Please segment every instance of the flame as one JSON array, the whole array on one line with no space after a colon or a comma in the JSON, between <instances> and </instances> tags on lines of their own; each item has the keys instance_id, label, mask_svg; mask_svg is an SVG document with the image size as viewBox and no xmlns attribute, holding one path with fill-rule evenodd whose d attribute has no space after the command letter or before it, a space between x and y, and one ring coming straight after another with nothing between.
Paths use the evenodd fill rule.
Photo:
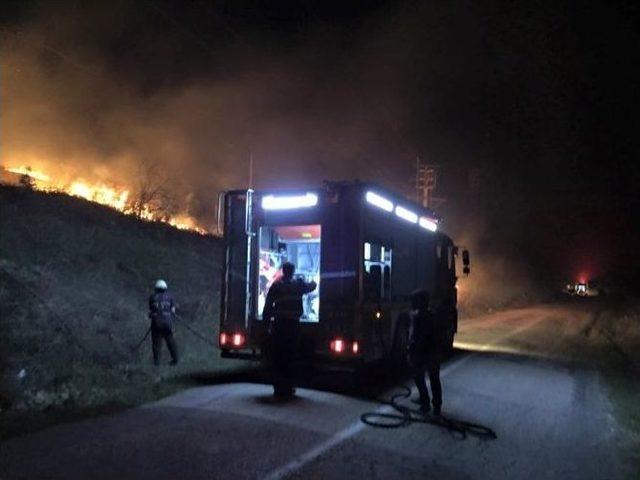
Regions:
<instances>
[{"instance_id":1,"label":"flame","mask_svg":"<svg viewBox=\"0 0 640 480\"><path fill-rule=\"evenodd\" d=\"M93 183L79 178L69 183L53 181L49 175L26 166L4 168L6 171L15 174L29 177L34 189L47 192L61 192L71 196L82 198L92 202L107 206L129 215L136 215L140 218L149 221L157 221L168 224L179 229L193 231L204 235L208 233L205 229L201 228L194 218L186 214L181 214L170 217L159 216L152 211L149 205L143 205L142 208L134 209L131 202L131 195L128 189L102 183Z\"/></svg>"},{"instance_id":2,"label":"flame","mask_svg":"<svg viewBox=\"0 0 640 480\"><path fill-rule=\"evenodd\" d=\"M184 230L190 230L197 231L201 233L205 233L197 224L193 218L187 215L178 215L168 220L167 223L179 229Z\"/></svg>"},{"instance_id":3,"label":"flame","mask_svg":"<svg viewBox=\"0 0 640 480\"><path fill-rule=\"evenodd\" d=\"M128 205L127 201L129 197L129 190L122 190L119 192L114 188L109 187L105 185L92 185L81 180L72 182L66 191L70 195L80 197L90 201L106 205L121 211L125 211Z\"/></svg>"},{"instance_id":4,"label":"flame","mask_svg":"<svg viewBox=\"0 0 640 480\"><path fill-rule=\"evenodd\" d=\"M50 177L42 172L34 171L29 167L22 166L20 167L6 168L7 171L13 173L21 175L26 175L30 177L34 180L44 182L50 182Z\"/></svg>"}]
</instances>

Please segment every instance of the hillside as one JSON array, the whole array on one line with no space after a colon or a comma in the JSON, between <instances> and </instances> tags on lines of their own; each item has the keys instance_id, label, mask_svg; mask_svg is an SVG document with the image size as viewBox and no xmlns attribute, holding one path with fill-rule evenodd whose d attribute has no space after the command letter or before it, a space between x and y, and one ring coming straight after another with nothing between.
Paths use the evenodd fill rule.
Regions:
<instances>
[{"instance_id":1,"label":"hillside","mask_svg":"<svg viewBox=\"0 0 640 480\"><path fill-rule=\"evenodd\" d=\"M145 223L102 206L64 195L35 192L22 188L1 186L0 193L0 360L2 369L1 410L5 420L22 412L93 408L109 405L131 405L165 394L183 379L198 371L208 371L238 365L220 360L218 350L179 326L176 335L182 361L176 369L163 365L157 372L151 365L150 340L146 341L136 353L131 350L148 328L147 300L156 278L166 279L177 300L181 317L212 342L216 342L219 299L221 244L215 237L177 230L162 224ZM168 352L163 350L163 364L168 360Z\"/></svg>"}]
</instances>

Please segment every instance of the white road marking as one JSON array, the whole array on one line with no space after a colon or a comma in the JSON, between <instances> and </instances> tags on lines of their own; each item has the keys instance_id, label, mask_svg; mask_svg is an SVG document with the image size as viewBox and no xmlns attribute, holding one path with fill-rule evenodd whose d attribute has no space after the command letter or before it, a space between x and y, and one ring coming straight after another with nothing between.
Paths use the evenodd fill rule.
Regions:
<instances>
[{"instance_id":1,"label":"white road marking","mask_svg":"<svg viewBox=\"0 0 640 480\"><path fill-rule=\"evenodd\" d=\"M346 440L354 436L362 430L365 426L362 422L358 421L353 423L348 427L340 431L328 439L309 450L293 460L280 467L263 478L266 480L279 480L296 471L320 456L327 451ZM376 413L387 413L392 408L386 405L375 410Z\"/></svg>"},{"instance_id":2,"label":"white road marking","mask_svg":"<svg viewBox=\"0 0 640 480\"><path fill-rule=\"evenodd\" d=\"M358 419L346 428L338 432L323 442L314 447L293 460L278 468L263 478L266 480L277 480L282 479L306 465L337 445L356 435L367 426ZM441 374L442 378L452 371L457 364L458 364L467 357L464 357L448 365L442 370ZM373 411L376 413L390 413L394 411L393 407L387 405L383 405Z\"/></svg>"},{"instance_id":3,"label":"white road marking","mask_svg":"<svg viewBox=\"0 0 640 480\"><path fill-rule=\"evenodd\" d=\"M264 480L279 480L284 478L303 467L333 448L343 442L355 436L367 426L358 419L347 427L316 446L305 452L296 458L273 471L264 477ZM518 334L540 323L543 319L539 319L495 339L488 343L478 347L478 352L491 350L492 346ZM471 353L445 366L440 373L442 378L448 375L477 354ZM388 405L383 405L373 411L376 413L391 413L394 409ZM413 394L415 389L411 389Z\"/></svg>"}]
</instances>

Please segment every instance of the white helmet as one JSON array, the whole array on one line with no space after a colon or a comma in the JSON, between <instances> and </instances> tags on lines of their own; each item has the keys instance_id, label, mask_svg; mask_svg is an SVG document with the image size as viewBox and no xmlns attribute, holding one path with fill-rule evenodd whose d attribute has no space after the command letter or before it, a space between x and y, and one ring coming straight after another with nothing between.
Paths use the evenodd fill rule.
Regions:
<instances>
[{"instance_id":1,"label":"white helmet","mask_svg":"<svg viewBox=\"0 0 640 480\"><path fill-rule=\"evenodd\" d=\"M162 290L167 290L168 287L166 282L164 280L160 279L156 281L155 285L155 289Z\"/></svg>"}]
</instances>

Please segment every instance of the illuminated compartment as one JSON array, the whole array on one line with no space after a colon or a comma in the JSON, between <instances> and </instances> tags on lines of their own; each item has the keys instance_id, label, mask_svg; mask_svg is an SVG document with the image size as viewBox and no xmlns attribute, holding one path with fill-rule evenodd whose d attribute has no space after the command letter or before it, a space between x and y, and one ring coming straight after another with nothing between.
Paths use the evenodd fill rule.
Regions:
<instances>
[{"instance_id":1,"label":"illuminated compartment","mask_svg":"<svg viewBox=\"0 0 640 480\"><path fill-rule=\"evenodd\" d=\"M281 265L288 261L296 266L295 278L303 278L306 282L315 281L318 286L314 291L303 296L303 313L300 322L319 322L320 268L321 236L321 225L276 226L264 226L259 229L259 261L258 300L258 315L261 319L267 293L273 282L282 276Z\"/></svg>"}]
</instances>

